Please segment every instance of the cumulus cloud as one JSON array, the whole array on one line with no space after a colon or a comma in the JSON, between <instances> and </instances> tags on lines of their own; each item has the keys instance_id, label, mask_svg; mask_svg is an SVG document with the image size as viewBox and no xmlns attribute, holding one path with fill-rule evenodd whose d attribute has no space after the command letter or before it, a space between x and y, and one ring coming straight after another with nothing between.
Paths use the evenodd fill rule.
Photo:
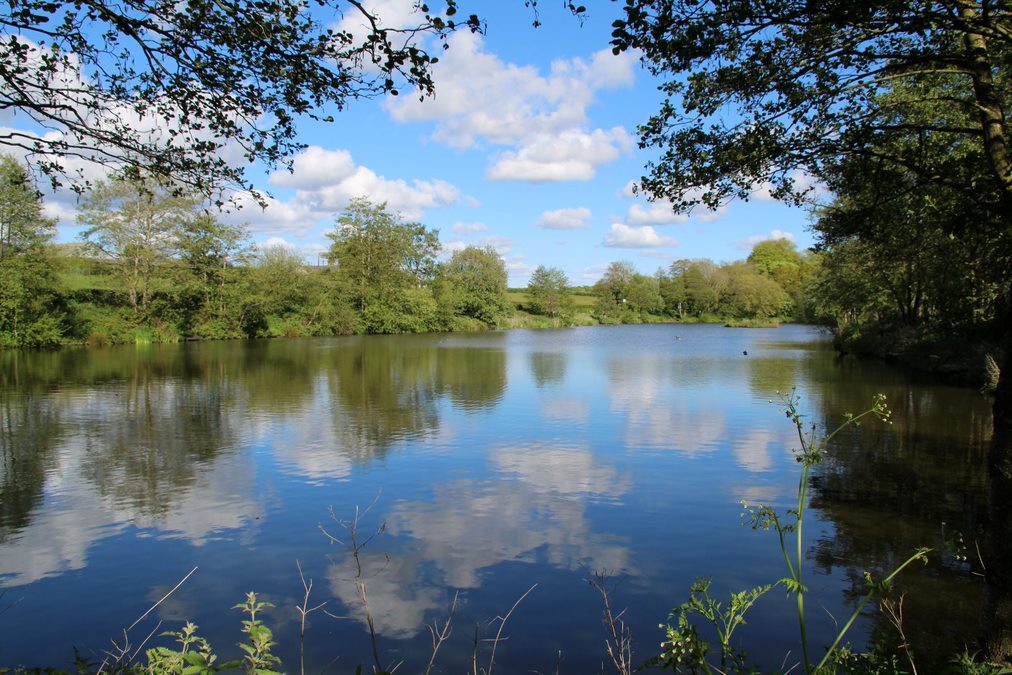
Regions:
<instances>
[{"instance_id":1,"label":"cumulus cloud","mask_svg":"<svg viewBox=\"0 0 1012 675\"><path fill-rule=\"evenodd\" d=\"M660 200L646 205L634 204L630 206L625 220L632 225L662 225L688 222L688 216L675 212L671 204L666 200Z\"/></svg>"},{"instance_id":2,"label":"cumulus cloud","mask_svg":"<svg viewBox=\"0 0 1012 675\"><path fill-rule=\"evenodd\" d=\"M302 233L322 219L329 219L347 207L352 198L364 196L376 203L386 203L388 209L412 220L422 219L425 210L448 206L459 201L462 195L457 187L444 180L390 179L356 163L350 153L344 150L329 150L311 145L294 158L291 171L276 171L269 178L271 185L294 189L295 196L286 201L268 197L266 210L261 208L250 195L239 194L237 201L242 210L227 217L231 222L248 222L250 230L275 233Z\"/></svg>"},{"instance_id":3,"label":"cumulus cloud","mask_svg":"<svg viewBox=\"0 0 1012 675\"><path fill-rule=\"evenodd\" d=\"M607 270L610 264L598 264L583 268L582 273L582 278L590 282L594 282L601 278Z\"/></svg>"},{"instance_id":4,"label":"cumulus cloud","mask_svg":"<svg viewBox=\"0 0 1012 675\"><path fill-rule=\"evenodd\" d=\"M451 229L455 234L464 235L487 231L488 227L481 223L470 223L458 222L453 225Z\"/></svg>"},{"instance_id":5,"label":"cumulus cloud","mask_svg":"<svg viewBox=\"0 0 1012 675\"><path fill-rule=\"evenodd\" d=\"M627 223L634 225L663 225L689 222L689 217L688 213L676 213L671 201L666 199L658 199L643 205L634 203L630 206L625 219ZM727 216L728 208L725 204L713 209L700 205L691 211L698 222L715 222ZM637 192L638 184L634 181L629 181L620 191L620 195L627 199L634 199L644 196ZM685 199L690 201L699 199L705 191L699 187L685 192Z\"/></svg>"},{"instance_id":6,"label":"cumulus cloud","mask_svg":"<svg viewBox=\"0 0 1012 675\"><path fill-rule=\"evenodd\" d=\"M395 122L436 122L433 139L454 147L467 148L483 143L513 148L498 155L488 173L489 179L541 181L586 180L593 177L598 166L613 161L632 148L631 138L624 129L589 129L587 111L597 92L631 85L637 56L631 52L616 56L606 49L587 59L556 60L546 75L533 67L508 64L485 50L481 35L462 32L450 37L451 48L432 71L438 93L434 99L421 100L413 96L390 98L385 105Z\"/></svg>"},{"instance_id":7,"label":"cumulus cloud","mask_svg":"<svg viewBox=\"0 0 1012 675\"><path fill-rule=\"evenodd\" d=\"M760 234L751 236L736 242L736 248L743 250L750 250L757 244L764 241L780 239L785 239L793 243L797 241L796 236L791 232L775 229L767 234Z\"/></svg>"},{"instance_id":8,"label":"cumulus cloud","mask_svg":"<svg viewBox=\"0 0 1012 675\"><path fill-rule=\"evenodd\" d=\"M484 247L489 246L502 256L507 255L512 249L515 243L510 238L498 235L495 235L483 238L477 242L478 246Z\"/></svg>"},{"instance_id":9,"label":"cumulus cloud","mask_svg":"<svg viewBox=\"0 0 1012 675\"><path fill-rule=\"evenodd\" d=\"M273 236L257 244L257 247L261 249L269 249L282 248L293 252L297 246L281 237Z\"/></svg>"},{"instance_id":10,"label":"cumulus cloud","mask_svg":"<svg viewBox=\"0 0 1012 675\"><path fill-rule=\"evenodd\" d=\"M439 257L443 259L449 259L455 253L462 250L467 247L466 243L460 240L449 240L451 241L441 242L441 246L439 254Z\"/></svg>"},{"instance_id":11,"label":"cumulus cloud","mask_svg":"<svg viewBox=\"0 0 1012 675\"><path fill-rule=\"evenodd\" d=\"M595 176L598 167L616 160L622 153L631 151L634 139L621 127L615 127L609 130L598 129L588 133L580 130L568 130L556 135L543 135L532 139L517 151L504 151L497 158L487 174L488 180L503 181L553 182L573 180L590 180Z\"/></svg>"},{"instance_id":12,"label":"cumulus cloud","mask_svg":"<svg viewBox=\"0 0 1012 675\"><path fill-rule=\"evenodd\" d=\"M416 0L363 0L362 9L378 20L380 26L389 29L402 29L417 25L424 19L424 14L418 11ZM358 42L365 40L373 31L371 24L363 12L356 9L346 11L340 20L334 26L337 31L350 33Z\"/></svg>"},{"instance_id":13,"label":"cumulus cloud","mask_svg":"<svg viewBox=\"0 0 1012 675\"><path fill-rule=\"evenodd\" d=\"M827 195L828 191L823 183L807 172L800 170L796 170L789 175L796 190L800 192L806 192L809 199L813 201L818 201ZM756 185L751 194L752 198L762 201L775 201L772 184L768 182L761 182Z\"/></svg>"},{"instance_id":14,"label":"cumulus cloud","mask_svg":"<svg viewBox=\"0 0 1012 675\"><path fill-rule=\"evenodd\" d=\"M249 192L241 192L234 195L234 208L220 216L224 222L234 225L245 225L252 233L271 234L290 234L302 236L319 220L332 214L325 213L298 199L283 202L271 197L265 197L266 206L261 206Z\"/></svg>"},{"instance_id":15,"label":"cumulus cloud","mask_svg":"<svg viewBox=\"0 0 1012 675\"><path fill-rule=\"evenodd\" d=\"M543 212L539 217L537 223L538 227L545 229L568 230L574 230L585 229L588 225L588 221L592 216L590 209L583 207L576 208L566 208L547 211Z\"/></svg>"},{"instance_id":16,"label":"cumulus cloud","mask_svg":"<svg viewBox=\"0 0 1012 675\"><path fill-rule=\"evenodd\" d=\"M528 280L534 269L526 260L525 256L521 255L514 255L504 260L507 272L512 285L517 285Z\"/></svg>"},{"instance_id":17,"label":"cumulus cloud","mask_svg":"<svg viewBox=\"0 0 1012 675\"><path fill-rule=\"evenodd\" d=\"M356 166L350 152L343 150L327 150L318 146L310 146L295 157L290 171L273 172L268 179L272 185L297 188L307 190L323 188L345 180L355 174Z\"/></svg>"},{"instance_id":18,"label":"cumulus cloud","mask_svg":"<svg viewBox=\"0 0 1012 675\"><path fill-rule=\"evenodd\" d=\"M677 246L678 242L673 238L660 236L652 226L633 227L620 223L611 224L611 230L605 236L603 245L607 247L620 248L652 248Z\"/></svg>"}]
</instances>

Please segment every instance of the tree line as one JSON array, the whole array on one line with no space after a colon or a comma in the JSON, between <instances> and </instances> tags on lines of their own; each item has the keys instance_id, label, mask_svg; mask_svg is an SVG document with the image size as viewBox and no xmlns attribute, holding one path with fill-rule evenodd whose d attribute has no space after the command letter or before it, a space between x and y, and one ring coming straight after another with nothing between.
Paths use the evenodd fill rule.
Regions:
<instances>
[{"instance_id":1,"label":"tree line","mask_svg":"<svg viewBox=\"0 0 1012 675\"><path fill-rule=\"evenodd\" d=\"M819 262L812 252L801 253L787 240L760 242L745 261L719 265L706 260L680 260L652 275L640 274L630 262L613 262L593 288L575 289L562 269L542 266L533 271L527 288L509 293L506 263L493 248L469 246L441 261L437 231L407 220L364 198L355 199L337 216L324 266L309 266L295 251L279 246L258 249L243 226L225 224L201 206L201 200L158 180L118 177L99 182L82 197L77 221L82 228L80 245L51 245L56 223L45 216L30 174L14 158L3 157L0 168L0 343L13 347L204 339L472 330L499 327L671 321L744 321L809 320L812 316L805 293Z\"/></svg>"}]
</instances>

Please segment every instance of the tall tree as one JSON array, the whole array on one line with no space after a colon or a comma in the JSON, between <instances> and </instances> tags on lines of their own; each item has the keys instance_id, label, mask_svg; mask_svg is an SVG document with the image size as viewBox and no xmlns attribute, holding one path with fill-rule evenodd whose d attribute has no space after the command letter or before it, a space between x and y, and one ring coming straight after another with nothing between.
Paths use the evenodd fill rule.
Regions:
<instances>
[{"instance_id":1,"label":"tall tree","mask_svg":"<svg viewBox=\"0 0 1012 675\"><path fill-rule=\"evenodd\" d=\"M157 265L163 263L178 250L179 237L185 223L194 217L198 203L196 199L184 194L178 194L174 188L155 179L133 179L121 176L99 183L83 198L78 215L78 222L85 227L81 234L94 252L115 262L136 316L146 310L153 276Z\"/></svg>"},{"instance_id":2,"label":"tall tree","mask_svg":"<svg viewBox=\"0 0 1012 675\"><path fill-rule=\"evenodd\" d=\"M56 292L56 280L52 262L44 246L54 234L55 221L44 216L38 193L25 167L12 157L0 155L0 343L18 346L34 346L58 344L66 332L65 313Z\"/></svg>"},{"instance_id":3,"label":"tall tree","mask_svg":"<svg viewBox=\"0 0 1012 675\"><path fill-rule=\"evenodd\" d=\"M532 313L553 317L557 317L572 311L573 301L569 286L568 278L561 269L552 267L548 268L542 265L535 269L530 278L527 289L529 307Z\"/></svg>"},{"instance_id":4,"label":"tall tree","mask_svg":"<svg viewBox=\"0 0 1012 675\"><path fill-rule=\"evenodd\" d=\"M638 48L651 72L664 79L661 89L667 95L658 112L641 127L641 144L661 152L641 184L651 195L669 198L680 209L703 203L713 206L731 197L746 197L763 185L775 196L797 203L805 198L806 175L823 179L841 158L856 158L909 171L917 187L958 192L996 214L1002 238L1012 238L1012 171L1006 114L1007 62L1012 49L1012 12L1005 1L962 0L930 2L842 0L826 3L754 0L629 0L613 34L615 50ZM991 461L993 503L1006 509L994 515L1006 522L1012 518L1012 320L1012 276L1006 275L994 328L1004 344L993 408L994 430ZM1007 527L989 535L988 594L984 646L990 656L1012 660L1012 535ZM920 144L902 142L911 137L976 147L958 161L944 154L923 152Z\"/></svg>"},{"instance_id":5,"label":"tall tree","mask_svg":"<svg viewBox=\"0 0 1012 675\"><path fill-rule=\"evenodd\" d=\"M38 249L55 234L55 221L44 216L36 188L24 166L10 155L0 155L0 259L28 251Z\"/></svg>"},{"instance_id":6,"label":"tall tree","mask_svg":"<svg viewBox=\"0 0 1012 675\"><path fill-rule=\"evenodd\" d=\"M492 326L498 325L510 314L512 307L507 295L508 272L502 258L494 248L469 246L454 253L450 260L440 265L434 286L436 299L445 313L473 318Z\"/></svg>"},{"instance_id":7,"label":"tall tree","mask_svg":"<svg viewBox=\"0 0 1012 675\"><path fill-rule=\"evenodd\" d=\"M338 218L335 230L327 235L333 240L329 253L330 263L335 264L338 281L352 307L362 315L372 317L365 322L367 332L399 332L394 327L400 324L399 317L414 298L408 291L422 287L432 277L439 245L437 232L415 222L406 222L400 216L386 211L386 204L374 204L365 198L355 198Z\"/></svg>"}]
</instances>

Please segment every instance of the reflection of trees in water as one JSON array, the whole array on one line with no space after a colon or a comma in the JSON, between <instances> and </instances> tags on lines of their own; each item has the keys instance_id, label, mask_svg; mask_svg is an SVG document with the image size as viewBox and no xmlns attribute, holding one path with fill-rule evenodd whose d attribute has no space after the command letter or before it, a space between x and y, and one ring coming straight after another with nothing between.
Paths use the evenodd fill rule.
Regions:
<instances>
[{"instance_id":1,"label":"reflection of trees in water","mask_svg":"<svg viewBox=\"0 0 1012 675\"><path fill-rule=\"evenodd\" d=\"M53 471L57 463L53 447L59 442L63 424L60 405L55 405L47 396L34 392L14 392L5 385L0 384L0 542L5 541L12 532L28 525L31 512L41 503L46 476Z\"/></svg>"},{"instance_id":2,"label":"reflection of trees in water","mask_svg":"<svg viewBox=\"0 0 1012 675\"><path fill-rule=\"evenodd\" d=\"M392 443L437 432L439 428L438 399L446 395L456 407L469 411L489 409L500 403L506 388L506 354L501 348L457 346L445 348L432 336L395 336L352 339L344 342L345 347L328 352L327 368L332 399L332 427L344 450L360 460L367 460L386 451Z\"/></svg>"},{"instance_id":3,"label":"reflection of trees in water","mask_svg":"<svg viewBox=\"0 0 1012 675\"><path fill-rule=\"evenodd\" d=\"M255 473L252 458L225 450L240 444L236 418L228 413L228 381L160 379L139 376L116 387L58 390L46 395L31 394L16 400L24 404L13 436L4 435L18 451L46 463L32 473L38 500L46 493L55 496L48 507L22 519L9 539L0 541L0 573L6 585L20 585L87 565L88 551L97 539L118 535L128 524L157 527L167 536L178 536L198 545L221 530L238 528L262 511L252 496ZM57 410L63 424L50 423L51 418L37 412L40 407ZM46 433L45 443L36 443L32 433Z\"/></svg>"},{"instance_id":4,"label":"reflection of trees in water","mask_svg":"<svg viewBox=\"0 0 1012 675\"><path fill-rule=\"evenodd\" d=\"M826 571L840 566L852 580L855 594L865 588L862 573L866 568L879 575L890 570L919 546L940 546L943 528L964 533L972 562L975 556L974 545L986 508L986 454L991 425L987 403L974 392L944 387L908 385L884 369L863 368L860 364L840 364L846 376L821 392L822 408L815 417L828 428L835 428L845 412L865 409L876 392L885 393L893 413L893 425L871 422L841 434L813 479L813 504L836 525L833 537L815 543L815 562ZM906 630L926 668L935 668L964 647L962 643L977 624L980 608L980 585L967 569L936 553L928 570L905 573L898 584L908 595L905 607ZM875 630L887 630L885 617L875 616Z\"/></svg>"},{"instance_id":5,"label":"reflection of trees in water","mask_svg":"<svg viewBox=\"0 0 1012 675\"><path fill-rule=\"evenodd\" d=\"M436 378L438 391L449 396L450 400L456 407L465 411L487 410L493 408L501 402L506 388L506 352L500 348L445 348L438 351Z\"/></svg>"},{"instance_id":6,"label":"reflection of trees in water","mask_svg":"<svg viewBox=\"0 0 1012 675\"><path fill-rule=\"evenodd\" d=\"M764 397L771 398L775 397L777 392L788 393L799 384L799 375L800 365L798 359L785 357L757 356L747 358L749 387L752 392Z\"/></svg>"},{"instance_id":7,"label":"reflection of trees in water","mask_svg":"<svg viewBox=\"0 0 1012 675\"><path fill-rule=\"evenodd\" d=\"M238 438L237 419L230 411L235 395L230 382L224 378L213 381L184 381L138 378L111 392L91 393L89 403L92 413L82 425L81 432L86 439L87 450L80 464L81 475L119 507L156 518L170 511L178 500L179 491L193 486L198 476L205 473L223 449L236 447Z\"/></svg>"},{"instance_id":8,"label":"reflection of trees in water","mask_svg":"<svg viewBox=\"0 0 1012 675\"><path fill-rule=\"evenodd\" d=\"M401 338L360 338L341 342L341 347L328 353L327 371L332 403L331 425L335 439L340 442L339 452L350 455L354 460L367 461L384 454L392 443L438 429L437 399L435 383L436 353L427 343L407 341Z\"/></svg>"},{"instance_id":9,"label":"reflection of trees in water","mask_svg":"<svg viewBox=\"0 0 1012 675\"><path fill-rule=\"evenodd\" d=\"M531 373L536 383L539 388L560 383L565 379L567 367L567 354L563 352L551 352L539 351L528 354L528 361Z\"/></svg>"}]
</instances>

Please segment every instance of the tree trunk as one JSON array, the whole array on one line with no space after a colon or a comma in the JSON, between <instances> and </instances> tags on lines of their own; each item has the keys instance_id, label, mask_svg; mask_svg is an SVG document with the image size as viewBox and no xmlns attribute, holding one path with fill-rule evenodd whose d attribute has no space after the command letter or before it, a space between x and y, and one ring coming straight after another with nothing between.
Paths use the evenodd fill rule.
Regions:
<instances>
[{"instance_id":1,"label":"tree trunk","mask_svg":"<svg viewBox=\"0 0 1012 675\"><path fill-rule=\"evenodd\" d=\"M1012 381L1012 309L1007 305L1012 299L1012 287L1006 286L1004 302L999 302L996 320L997 335L1002 336L1002 353L998 359L1000 372L993 404L993 434L988 464L989 474L988 523L984 534L985 596L982 617L983 656L988 660L1012 662ZM992 65L986 39L977 26L988 18L981 16L974 5L966 3L960 6L959 14L965 29L963 38L982 135L983 149L1000 191L1001 208L1006 230L1012 232L1012 161L1009 156L1004 112L999 94L994 83Z\"/></svg>"},{"instance_id":2,"label":"tree trunk","mask_svg":"<svg viewBox=\"0 0 1012 675\"><path fill-rule=\"evenodd\" d=\"M1003 333L1002 355L999 360L1000 372L992 408L993 418L993 437L988 459L989 483L988 521L985 533L984 563L985 567L985 593L983 611L983 653L987 660L1012 663L1012 308L1007 307L1012 298L1012 288L1007 290L1004 316L999 317L999 328Z\"/></svg>"}]
</instances>

